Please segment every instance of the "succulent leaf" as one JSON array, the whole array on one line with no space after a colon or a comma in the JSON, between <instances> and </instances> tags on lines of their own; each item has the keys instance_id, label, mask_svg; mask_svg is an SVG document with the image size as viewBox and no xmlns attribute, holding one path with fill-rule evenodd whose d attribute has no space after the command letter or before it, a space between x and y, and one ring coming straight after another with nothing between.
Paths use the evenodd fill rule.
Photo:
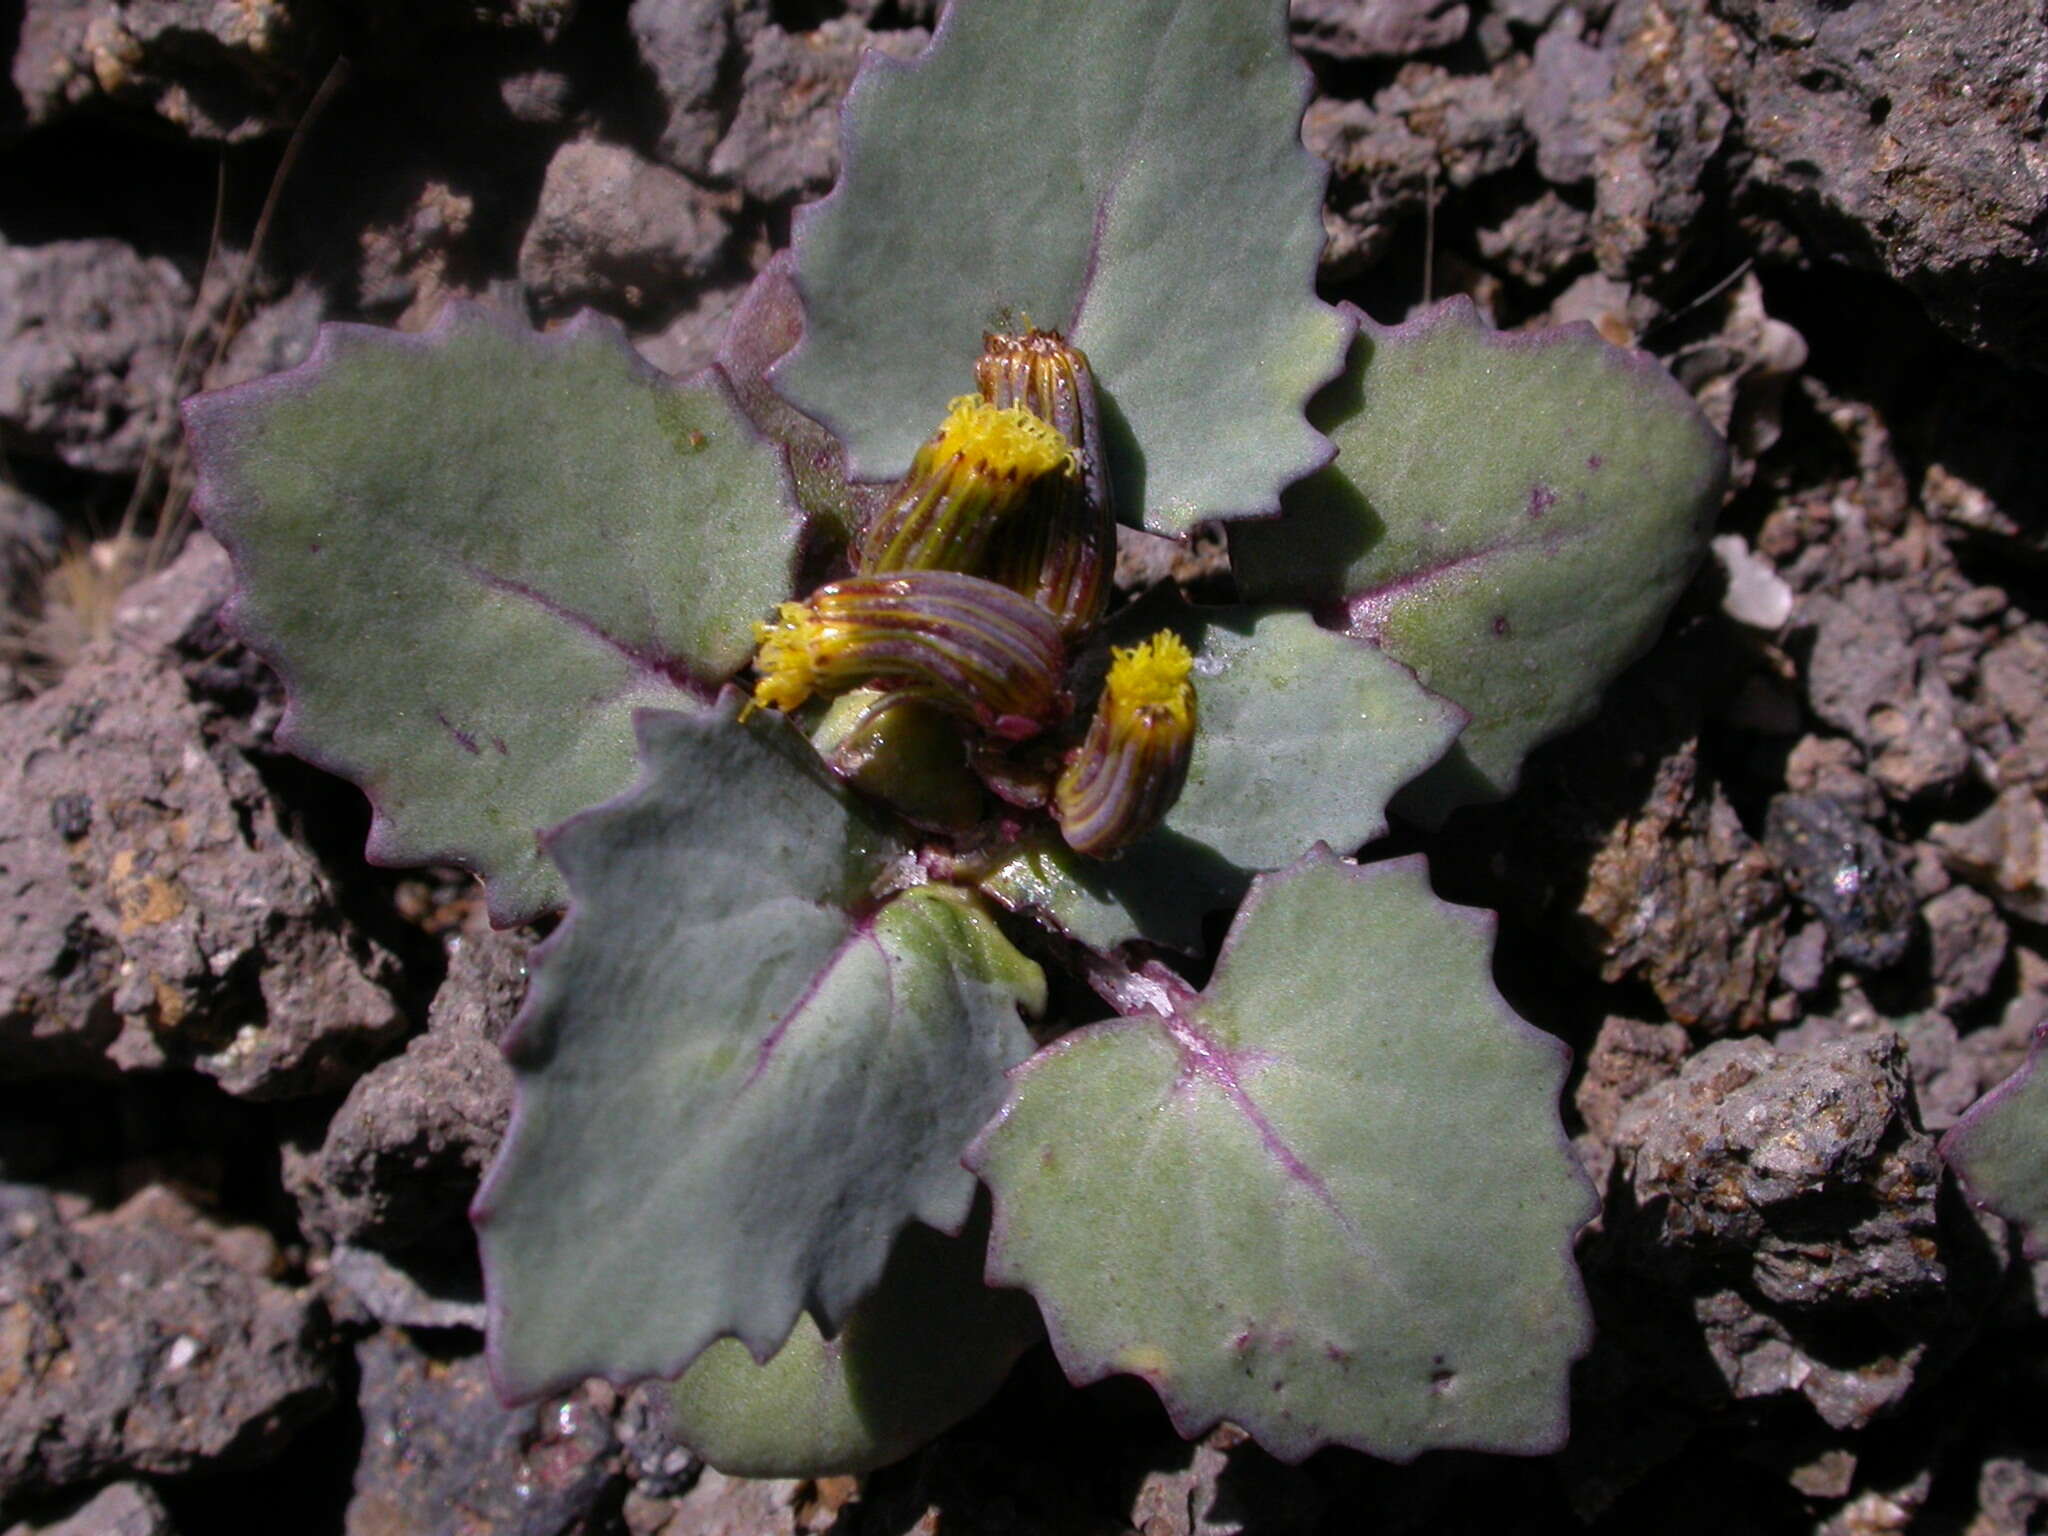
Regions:
<instances>
[{"instance_id":1,"label":"succulent leaf","mask_svg":"<svg viewBox=\"0 0 2048 1536\"><path fill-rule=\"evenodd\" d=\"M809 1316L800 1318L787 1344L767 1363L757 1363L736 1339L713 1344L666 1394L667 1429L721 1472L750 1477L819 1476L863 1472L895 1461L979 1407L998 1388L1017 1358L1040 1334L1036 1310L1022 1293L987 1286L981 1275L988 1229L984 1214L959 1237L946 1237L918 1223L903 1230L877 1288L852 1310L839 1334L827 1340Z\"/></svg>"},{"instance_id":2,"label":"succulent leaf","mask_svg":"<svg viewBox=\"0 0 2048 1536\"><path fill-rule=\"evenodd\" d=\"M2048 1258L2048 1073L2041 1064L2048 1058L2048 1025L2042 1025L2034 1032L2027 1059L2014 1074L1971 1107L1942 1138L1938 1147L1976 1205L2020 1226L2025 1232L2025 1252L2030 1259Z\"/></svg>"},{"instance_id":3,"label":"succulent leaf","mask_svg":"<svg viewBox=\"0 0 2048 1536\"><path fill-rule=\"evenodd\" d=\"M483 875L495 919L512 923L561 904L560 877L537 847L536 831L623 790L634 775L630 718L637 707L699 708L751 653L753 624L788 590L797 522L779 452L751 429L716 374L674 385L637 359L614 324L590 317L548 336L474 306L454 305L425 337L330 324L303 367L186 403L202 519L231 551L240 581L229 621L285 677L291 704L280 735L294 751L359 783L375 803L370 855L387 863L456 862Z\"/></svg>"},{"instance_id":4,"label":"succulent leaf","mask_svg":"<svg viewBox=\"0 0 2048 1536\"><path fill-rule=\"evenodd\" d=\"M628 795L573 819L549 838L573 896L569 917L546 946L509 1052L518 1078L517 1115L475 1211L488 1279L493 1365L502 1388L523 1397L596 1373L622 1378L676 1373L716 1338L734 1335L759 1359L780 1347L804 1307L835 1327L878 1279L895 1233L912 1218L952 1231L967 1218L973 1189L958 1154L1002 1096L1002 1072L1031 1049L1017 1009L1043 1005L1043 979L963 892L919 887L862 916L876 875L898 850L778 715L736 724L732 694L719 709L692 715L648 711L637 719L645 775Z\"/></svg>"},{"instance_id":5,"label":"succulent leaf","mask_svg":"<svg viewBox=\"0 0 2048 1536\"><path fill-rule=\"evenodd\" d=\"M1340 446L1338 463L1288 491L1280 519L1231 529L1232 565L1244 594L1257 600L1303 599L1339 605L1347 628L1411 667L1424 685L1469 710L1473 721L1445 761L1401 797L1396 809L1434 824L1459 805L1508 794L1528 749L1588 717L1611 679L1651 643L1703 552L1725 481L1726 447L1682 388L1646 354L1615 349L1584 324L1533 333L1491 331L1468 299L1451 299L1395 327L1362 317L1347 373L1319 397L1310 414Z\"/></svg>"},{"instance_id":6,"label":"succulent leaf","mask_svg":"<svg viewBox=\"0 0 2048 1536\"><path fill-rule=\"evenodd\" d=\"M967 1156L995 1197L989 1278L1035 1294L1062 1366L1079 1383L1122 1372L1148 1380L1186 1436L1227 1417L1285 1461L1337 1443L1401 1461L1439 1446L1542 1453L1563 1443L1569 1364L1589 1343L1590 1319L1570 1253L1573 1234L1596 1207L1556 1116L1568 1053L1508 1010L1488 977L1491 918L1438 901L1417 858L1358 868L1321 851L1257 881L1202 995L1157 974L1130 994L1154 998L1154 1009L1068 1034L1013 1074L1009 1101Z\"/></svg>"},{"instance_id":7,"label":"succulent leaf","mask_svg":"<svg viewBox=\"0 0 2048 1536\"><path fill-rule=\"evenodd\" d=\"M1201 518L1273 511L1281 487L1328 460L1328 443L1302 419L1304 401L1340 367L1345 323L1313 295L1324 172L1297 139L1307 74L1290 50L1282 0L1039 0L955 0L924 55L907 64L870 53L845 105L843 174L831 195L799 216L793 246L806 315L804 339L773 375L778 390L847 441L852 474L864 480L896 478L980 351L982 332L1027 323L1059 329L1092 360L1104 404L1112 484L1119 512L1163 533L1183 533Z\"/></svg>"}]
</instances>

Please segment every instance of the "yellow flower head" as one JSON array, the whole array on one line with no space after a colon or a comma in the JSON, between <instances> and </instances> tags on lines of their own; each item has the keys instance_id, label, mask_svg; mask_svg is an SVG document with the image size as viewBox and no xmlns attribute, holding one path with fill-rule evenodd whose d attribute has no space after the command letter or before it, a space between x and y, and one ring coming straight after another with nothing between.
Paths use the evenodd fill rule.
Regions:
<instances>
[{"instance_id":1,"label":"yellow flower head","mask_svg":"<svg viewBox=\"0 0 2048 1536\"><path fill-rule=\"evenodd\" d=\"M796 709L816 691L827 629L807 604L792 601L779 604L775 621L756 624L758 678L753 693L754 706L786 710Z\"/></svg>"},{"instance_id":2,"label":"yellow flower head","mask_svg":"<svg viewBox=\"0 0 2048 1536\"><path fill-rule=\"evenodd\" d=\"M935 466L961 456L981 472L999 476L1013 476L1028 481L1071 468L1074 460L1073 448L1058 428L1021 406L998 407L975 395L962 395L950 402L949 413L925 450Z\"/></svg>"},{"instance_id":3,"label":"yellow flower head","mask_svg":"<svg viewBox=\"0 0 2048 1536\"><path fill-rule=\"evenodd\" d=\"M1182 640L1170 630L1162 630L1134 647L1113 649L1104 694L1104 706L1123 721L1146 715L1152 723L1191 724L1195 693L1190 680L1194 658Z\"/></svg>"}]
</instances>

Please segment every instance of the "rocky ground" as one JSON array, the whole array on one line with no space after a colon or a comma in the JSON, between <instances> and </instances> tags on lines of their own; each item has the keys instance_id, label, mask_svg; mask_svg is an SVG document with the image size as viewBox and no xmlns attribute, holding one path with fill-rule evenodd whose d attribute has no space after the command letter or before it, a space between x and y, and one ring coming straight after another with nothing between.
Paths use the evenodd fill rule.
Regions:
<instances>
[{"instance_id":1,"label":"rocky ground","mask_svg":"<svg viewBox=\"0 0 2048 1536\"><path fill-rule=\"evenodd\" d=\"M1335 1451L1288 1469L1221 1432L1188 1447L1134 1384L1070 1390L1041 1349L986 1411L906 1463L863 1480L745 1483L707 1471L659 1433L640 1396L593 1384L543 1409L503 1410L483 1378L475 1263L462 1212L506 1120L507 1075L493 1045L522 994L527 935L490 933L459 877L368 869L360 797L274 750L275 683L215 627L225 562L187 523L175 400L296 361L326 317L421 328L455 294L560 317L588 304L617 315L664 369L703 363L735 298L835 171L834 108L864 48L914 53L934 18L930 0L25 0L0 13L0 493L0 1529L100 1536L211 1532L240 1515L305 1533L711 1533L1500 1531L1934 1533L2009 1536L2048 1525L2048 1272L1960 1199L1932 1141L2016 1062L2048 1007L2048 410L2037 365L2048 342L2048 24L2030 0L1293 0L1295 39L1318 80L1304 133L1331 168L1323 287L1390 321L1431 292L1467 291L1505 327L1576 318L1661 355L1731 436L1737 467L1714 562L1594 724L1537 754L1520 795L1427 841L1445 895L1502 909L1501 986L1579 1052L1566 1115L1606 1206L1581 1244L1600 1340L1576 1375L1572 1446L1549 1460L1436 1455L1402 1468Z\"/></svg>"}]
</instances>

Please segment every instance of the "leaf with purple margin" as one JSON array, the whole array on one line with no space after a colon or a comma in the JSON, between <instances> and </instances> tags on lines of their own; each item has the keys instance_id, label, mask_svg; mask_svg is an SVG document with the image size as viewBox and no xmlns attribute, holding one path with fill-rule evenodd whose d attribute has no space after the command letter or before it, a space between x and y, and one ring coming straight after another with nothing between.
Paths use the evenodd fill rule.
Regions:
<instances>
[{"instance_id":1,"label":"leaf with purple margin","mask_svg":"<svg viewBox=\"0 0 2048 1536\"><path fill-rule=\"evenodd\" d=\"M1232 566L1246 597L1327 603L1348 629L1411 667L1424 685L1469 710L1473 721L1445 760L1395 801L1395 809L1434 825L1459 805L1508 794L1527 750L1590 716L1610 680L1652 642L1703 553L1725 482L1726 447L1684 390L1646 354L1613 348L1583 323L1550 331L1499 333L1485 326L1469 299L1455 298L1391 328L1362 317L1347 373L1315 401L1310 415L1340 446L1338 463L1289 490L1279 519L1230 529Z\"/></svg>"},{"instance_id":2,"label":"leaf with purple margin","mask_svg":"<svg viewBox=\"0 0 2048 1536\"><path fill-rule=\"evenodd\" d=\"M1153 1384L1185 1436L1228 1418L1285 1461L1337 1443L1400 1461L1440 1446L1543 1453L1564 1442L1569 1365L1590 1342L1590 1318L1571 1255L1572 1236L1597 1207L1556 1115L1569 1053L1509 1011L1490 981L1491 916L1438 901L1419 857L1358 868L1320 849L1287 870L1258 879L1200 996L1155 966L1130 980L1123 1018L1066 1035L1016 1072L1005 1108L967 1155L995 1197L989 1278L1029 1289L1039 1301L1059 1361L1077 1383L1128 1372Z\"/></svg>"},{"instance_id":3,"label":"leaf with purple margin","mask_svg":"<svg viewBox=\"0 0 2048 1536\"><path fill-rule=\"evenodd\" d=\"M675 385L639 360L614 324L591 316L547 336L473 305L452 305L431 333L413 337L357 326L324 326L311 358L296 370L186 402L202 518L232 554L240 583L228 614L233 627L284 676L291 702L279 737L295 752L360 784L375 805L370 856L383 863L455 862L483 875L494 919L508 924L561 904L561 879L537 846L537 831L626 788L633 776L630 718L638 707L699 708L750 655L753 625L788 593L798 523L780 453L749 426L716 373Z\"/></svg>"},{"instance_id":4,"label":"leaf with purple margin","mask_svg":"<svg viewBox=\"0 0 2048 1536\"><path fill-rule=\"evenodd\" d=\"M900 851L779 715L736 723L736 693L717 709L693 715L645 711L637 718L644 777L627 796L574 818L548 839L573 897L566 923L546 945L509 1052L518 1080L516 1119L475 1211L486 1269L494 1372L505 1390L526 1397L589 1376L673 1375L719 1337L735 1336L759 1359L774 1353L806 1307L833 1328L876 1282L896 1233L913 1218L952 1231L967 1218L974 1188L958 1154L1002 1097L1002 1072L1031 1049L1017 1009L1043 1006L1043 978L964 892L921 886L867 913L873 881Z\"/></svg>"},{"instance_id":5,"label":"leaf with purple margin","mask_svg":"<svg viewBox=\"0 0 2048 1536\"><path fill-rule=\"evenodd\" d=\"M2020 1226L2025 1232L2025 1254L2031 1259L2048 1258L2048 1072L2042 1065L2048 1058L2048 1023L2036 1028L2026 1061L2012 1076L1977 1102L1943 1137L1938 1147L1976 1205Z\"/></svg>"},{"instance_id":6,"label":"leaf with purple margin","mask_svg":"<svg viewBox=\"0 0 2048 1536\"><path fill-rule=\"evenodd\" d=\"M1076 940L1102 950L1137 937L1186 951L1199 949L1204 912L1235 904L1253 871L1290 863L1318 841L1351 851L1387 831L1386 807L1394 793L1444 755L1463 725L1463 712L1419 686L1411 672L1377 648L1319 627L1304 613L1236 608L1197 608L1167 597L1134 604L1113 624L1109 640L1125 644L1170 626L1194 652L1198 726L1186 787L1158 830L1110 862L1094 861L1053 846L1024 846L984 883L990 894L1010 907L1037 909Z\"/></svg>"},{"instance_id":7,"label":"leaf with purple margin","mask_svg":"<svg viewBox=\"0 0 2048 1536\"><path fill-rule=\"evenodd\" d=\"M981 1274L987 1239L985 1203L962 1235L948 1238L918 1223L904 1229L876 1289L853 1309L840 1333L827 1340L808 1316L800 1318L790 1339L771 1360L758 1364L735 1339L714 1344L661 1398L667 1431L725 1473L752 1477L819 1476L864 1472L899 1459L979 1407L996 1391L1019 1355L1041 1336L1036 1309L1022 1293L985 1285Z\"/></svg>"},{"instance_id":8,"label":"leaf with purple margin","mask_svg":"<svg viewBox=\"0 0 2048 1536\"><path fill-rule=\"evenodd\" d=\"M870 480L899 476L949 400L968 386L983 331L1030 322L1063 330L1090 357L1104 404L1111 474L1120 515L1164 533L1185 533L1198 519L1273 511L1281 487L1329 460L1329 444L1302 419L1304 401L1340 367L1346 324L1313 294L1324 170L1297 138L1308 74L1289 48L1283 0L954 0L926 53L908 64L870 53L845 103L841 181L824 201L799 214L792 245L807 317L804 340L773 376L780 392L847 441L852 474Z\"/></svg>"}]
</instances>

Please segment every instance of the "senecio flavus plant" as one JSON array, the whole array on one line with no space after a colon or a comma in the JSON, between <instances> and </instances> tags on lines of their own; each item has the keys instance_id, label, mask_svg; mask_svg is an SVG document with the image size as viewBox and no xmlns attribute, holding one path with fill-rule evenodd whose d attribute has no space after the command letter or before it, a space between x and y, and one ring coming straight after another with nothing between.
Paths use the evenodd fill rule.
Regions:
<instances>
[{"instance_id":1,"label":"senecio flavus plant","mask_svg":"<svg viewBox=\"0 0 2048 1536\"><path fill-rule=\"evenodd\" d=\"M188 404L203 515L238 567L229 621L284 677L282 741L370 794L373 859L468 867L503 925L562 909L508 1047L519 1091L513 1126L477 1201L494 1374L508 1398L536 1397L588 1376L661 1380L676 1433L728 1471L818 1474L886 1463L976 1407L1041 1334L1074 1381L1138 1375L1188 1435L1226 1418L1287 1460L1335 1443L1402 1460L1434 1446L1546 1452L1564 1441L1567 1369L1589 1340L1571 1241L1595 1205L1556 1114L1565 1048L1511 1013L1490 981L1491 917L1438 900L1421 857L1354 863L1395 810L1427 832L1462 805L1508 794L1527 750L1589 715L1607 681L1650 642L1699 558L1723 484L1724 446L1669 376L1581 327L1500 335L1457 299L1388 326L1315 298L1323 174L1296 135L1307 86L1278 0L954 0L918 60L867 59L844 108L842 177L740 304L716 364L679 382L641 363L613 324L587 315L550 332L462 304L419 337L328 325L304 366ZM1117 601L1116 519L1172 536L1224 519L1239 606L1198 606L1167 588ZM1103 1005L1048 1012L1045 964L1071 971Z\"/></svg>"}]
</instances>

